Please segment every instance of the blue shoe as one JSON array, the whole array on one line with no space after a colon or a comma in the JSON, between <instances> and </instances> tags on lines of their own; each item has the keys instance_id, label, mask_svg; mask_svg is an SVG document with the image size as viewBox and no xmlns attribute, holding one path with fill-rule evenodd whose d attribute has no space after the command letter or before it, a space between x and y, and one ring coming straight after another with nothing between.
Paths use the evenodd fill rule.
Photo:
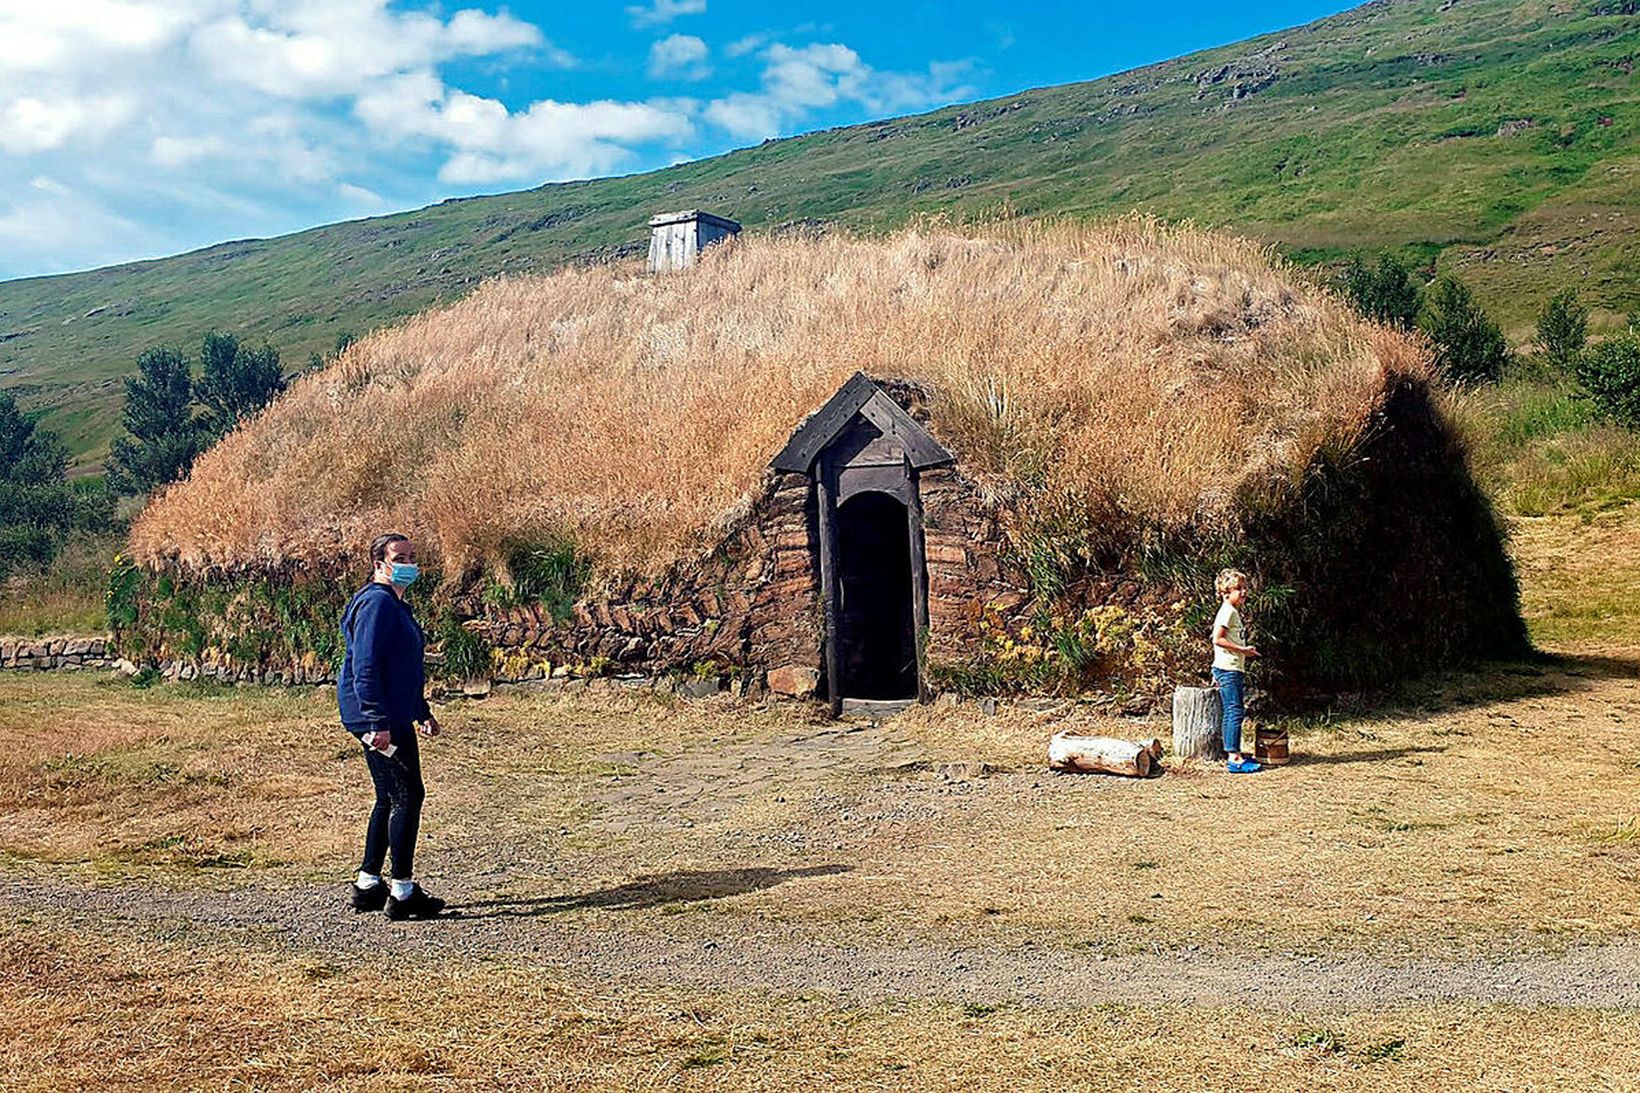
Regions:
<instances>
[{"instance_id":1,"label":"blue shoe","mask_svg":"<svg viewBox=\"0 0 1640 1093\"><path fill-rule=\"evenodd\" d=\"M1227 772L1239 774L1248 773L1256 773L1263 769L1261 764L1254 760L1244 758L1238 761L1228 761L1226 766Z\"/></svg>"}]
</instances>

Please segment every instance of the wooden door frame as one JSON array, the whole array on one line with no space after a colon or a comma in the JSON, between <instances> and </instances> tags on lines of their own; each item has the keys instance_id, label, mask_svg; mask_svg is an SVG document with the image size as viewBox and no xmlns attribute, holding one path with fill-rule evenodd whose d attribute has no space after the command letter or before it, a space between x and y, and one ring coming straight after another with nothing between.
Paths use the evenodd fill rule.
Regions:
<instances>
[{"instance_id":1,"label":"wooden door frame","mask_svg":"<svg viewBox=\"0 0 1640 1093\"><path fill-rule=\"evenodd\" d=\"M924 526L918 475L909 464L903 464L895 475L884 474L890 467L854 468L876 472L857 485L843 483L842 475L852 468L838 465L829 451L823 451L815 462L823 628L823 654L831 716L841 717L844 698L841 688L838 626L841 614L840 596L837 511L844 502L868 491L887 494L904 505L908 523L908 563L911 573L912 618L916 676L914 701L927 702L926 646L929 625L928 588Z\"/></svg>"}]
</instances>

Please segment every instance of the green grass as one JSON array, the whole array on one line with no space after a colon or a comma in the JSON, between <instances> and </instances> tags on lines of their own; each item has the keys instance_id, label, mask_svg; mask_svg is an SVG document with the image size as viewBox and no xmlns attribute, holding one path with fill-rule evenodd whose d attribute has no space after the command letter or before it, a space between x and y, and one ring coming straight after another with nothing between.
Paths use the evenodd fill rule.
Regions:
<instances>
[{"instance_id":1,"label":"green grass","mask_svg":"<svg viewBox=\"0 0 1640 1093\"><path fill-rule=\"evenodd\" d=\"M103 603L112 556L121 547L118 537L79 537L71 540L53 564L42 572L19 575L0 585L0 634L32 637L66 633L83 634L103 632L108 627Z\"/></svg>"},{"instance_id":2,"label":"green grass","mask_svg":"<svg viewBox=\"0 0 1640 1093\"><path fill-rule=\"evenodd\" d=\"M61 431L85 468L102 460L115 429L124 376L142 349L162 342L191 348L213 326L276 345L291 368L332 347L340 332L365 332L464 293L482 277L547 270L560 263L641 253L648 214L699 205L733 215L755 232L814 220L865 231L889 230L920 214L979 214L1005 203L1023 214L1105 215L1135 209L1222 226L1269 240L1304 262L1333 261L1357 248L1388 248L1466 277L1516 340L1526 340L1538 303L1553 290L1575 282L1605 328L1640 301L1640 253L1632 195L1640 186L1640 93L1622 66L1640 47L1640 20L1593 14L1591 4L1472 0L1438 13L1438 0L1420 0L1345 13L1316 23L1102 79L789 139L651 173L443 203L426 209L86 273L0 283L0 380ZM1198 88L1197 74L1264 50L1280 69L1276 82L1226 106L1235 77ZM1501 122L1531 119L1525 131L1499 135Z\"/></svg>"},{"instance_id":3,"label":"green grass","mask_svg":"<svg viewBox=\"0 0 1640 1093\"><path fill-rule=\"evenodd\" d=\"M1509 515L1531 517L1571 513L1588 516L1640 499L1640 434L1603 420L1592 405L1568 382L1547 377L1527 366L1508 376L1497 387L1474 393L1459 410L1478 477Z\"/></svg>"}]
</instances>

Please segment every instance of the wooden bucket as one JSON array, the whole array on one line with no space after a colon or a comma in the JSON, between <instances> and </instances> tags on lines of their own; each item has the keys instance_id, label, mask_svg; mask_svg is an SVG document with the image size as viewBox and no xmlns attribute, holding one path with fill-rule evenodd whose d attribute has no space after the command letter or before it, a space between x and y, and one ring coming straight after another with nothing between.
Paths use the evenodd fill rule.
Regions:
<instances>
[{"instance_id":1,"label":"wooden bucket","mask_svg":"<svg viewBox=\"0 0 1640 1093\"><path fill-rule=\"evenodd\" d=\"M1286 765L1289 761L1289 749L1288 732L1284 729L1277 729L1258 726L1255 730L1255 745L1254 758L1263 765L1274 766Z\"/></svg>"}]
</instances>

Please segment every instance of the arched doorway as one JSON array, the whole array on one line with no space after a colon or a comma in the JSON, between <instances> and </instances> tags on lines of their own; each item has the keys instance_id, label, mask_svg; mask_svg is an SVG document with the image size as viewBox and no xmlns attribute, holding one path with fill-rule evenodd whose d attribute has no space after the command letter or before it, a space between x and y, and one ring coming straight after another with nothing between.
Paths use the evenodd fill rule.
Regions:
<instances>
[{"instance_id":1,"label":"arched doorway","mask_svg":"<svg viewBox=\"0 0 1640 1093\"><path fill-rule=\"evenodd\" d=\"M955 458L879 385L858 372L798 428L771 465L778 471L807 474L815 485L811 530L823 617L822 679L834 716L844 713L850 701L857 713L881 714L923 698L923 642L929 623L926 559L918 481L923 470L951 465Z\"/></svg>"},{"instance_id":2,"label":"arched doorway","mask_svg":"<svg viewBox=\"0 0 1640 1093\"><path fill-rule=\"evenodd\" d=\"M856 494L837 509L838 614L837 619L837 648L840 694L847 699L906 700L918 697L918 661L910 518L905 503L887 493L872 491Z\"/></svg>"}]
</instances>

